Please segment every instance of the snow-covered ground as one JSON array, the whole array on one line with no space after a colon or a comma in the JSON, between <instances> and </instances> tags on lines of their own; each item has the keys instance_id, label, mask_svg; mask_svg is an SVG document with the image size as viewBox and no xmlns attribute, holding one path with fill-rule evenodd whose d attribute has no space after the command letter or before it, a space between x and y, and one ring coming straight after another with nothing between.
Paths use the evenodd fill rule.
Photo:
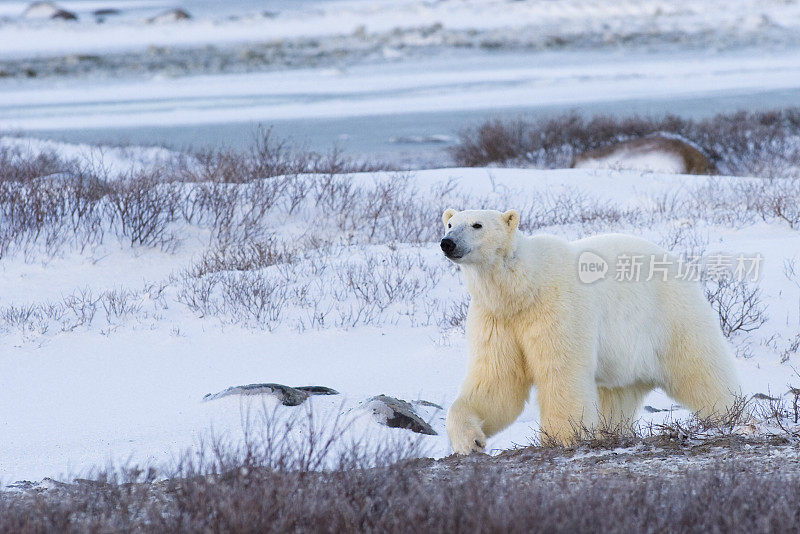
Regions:
<instances>
[{"instance_id":1,"label":"snow-covered ground","mask_svg":"<svg viewBox=\"0 0 800 534\"><path fill-rule=\"evenodd\" d=\"M383 173L337 177L337 195L347 198L346 183L358 189L358 201L381 201L385 189L405 200L365 225L339 206L309 201L307 191L326 187L321 179L306 176L286 183L304 200L296 205L288 192L249 229L259 234L238 239L277 255L262 266L240 269L231 254L253 259L262 249L236 250L237 237L223 251L218 227L187 208L226 210L196 203L201 187L186 183L169 190L189 198L161 246L133 245L116 225L71 243L69 232L24 239L0 253L0 485L22 479L67 478L110 463L165 464L212 434L240 438L243 420L265 408L286 418L309 407L322 421L342 416L352 437L368 435L373 441L418 439L434 457L449 453L443 418L463 376L467 350L459 319L466 297L456 269L442 258L436 243L439 215L445 207L520 207L527 227L572 238L603 231L627 231L669 246L764 255L760 285L769 320L754 332L733 336L747 393L781 393L800 382L793 369L800 343L800 275L792 275L787 262L800 261L800 235L784 221L737 206L735 185L749 180L601 170L437 169L402 175ZM659 102L658 112L672 111L671 101L695 99L690 115L708 115L712 99L741 97L748 108L765 109L774 98L792 99L800 93L800 3L781 0L671 2L666 0L385 0L185 1L192 19L152 24L147 19L176 5L162 0L66 0L58 5L77 14L79 21L23 19L27 1L0 0L0 131L107 132L110 139L123 128L154 128L170 128L171 146L182 146L197 128L276 121L314 126L324 119L345 121L325 132L327 147L344 137L348 128L375 142L371 117L383 116L383 138L414 146L452 141L460 124L454 119L429 126L431 114L585 106L615 103L621 114L630 102ZM168 150L80 146L4 137L1 144L82 157L113 175L165 165L177 157ZM439 435L421 437L379 425L364 402L381 393L412 401L427 400L444 408L417 406ZM203 395L255 382L331 386L342 395L311 397L302 407L276 407L272 399L228 397L203 403ZM488 442L495 451L530 442L539 418L533 402L513 426ZM653 393L645 403L662 410L672 405L662 393ZM255 186L228 186L245 205ZM397 132L388 116L420 123ZM260 303L247 300L253 286L268 296ZM225 135L212 129L213 144L226 145ZM405 213L411 220L389 221L386 213ZM647 421L673 416L660 412L643 415ZM97 9L119 9L119 14L93 15ZM208 198L224 198L220 186Z\"/></svg>"},{"instance_id":2,"label":"snow-covered ground","mask_svg":"<svg viewBox=\"0 0 800 534\"><path fill-rule=\"evenodd\" d=\"M740 355L736 362L747 393L783 394L790 385L799 386L795 340L800 326L800 278L786 275L786 262L800 261L800 234L783 221L732 208L731 187L756 179L686 176L610 170L452 169L416 171L409 175L366 173L341 178L358 189L356 195L378 203L389 184L401 184L392 194L412 200L374 215L374 227L349 227L348 214L315 201L274 205L259 223L260 239L284 255L258 266L244 267L212 245L211 226L202 220L171 223L170 232L176 239L164 247L134 246L111 231L82 248L65 243L49 247L40 241L7 250L0 263L0 482L48 477L67 478L110 464L168 465L183 451L214 435L241 438L243 420L277 404L271 397L229 397L203 402L203 396L233 386L260 382L333 387L342 395L312 397L301 407L276 407L279 418L311 409L320 420L350 422L346 435L378 441L420 439L425 452L438 458L449 453L443 418L465 372L467 349L459 319L466 296L458 271L438 251L439 216L444 207L520 207L524 225L569 238L607 231L628 231L676 249L688 247L736 255L760 253L764 258L758 283L769 321L752 332L731 338ZM364 402L378 394L437 403L444 408L418 407L439 435L421 436L380 425ZM488 441L494 452L530 442L539 421L534 401L511 427ZM170 154L133 149L90 152L93 161L106 158L114 170L158 164ZM643 414L644 421L688 415L683 409ZM663 410L672 402L658 391L647 397L646 404ZM681 207L698 198L706 200L704 211L688 217ZM48 146L74 156L89 149L67 145ZM257 286L267 304L247 300ZM313 177L300 177L293 183L299 192ZM219 261L206 261L214 251Z\"/></svg>"}]
</instances>

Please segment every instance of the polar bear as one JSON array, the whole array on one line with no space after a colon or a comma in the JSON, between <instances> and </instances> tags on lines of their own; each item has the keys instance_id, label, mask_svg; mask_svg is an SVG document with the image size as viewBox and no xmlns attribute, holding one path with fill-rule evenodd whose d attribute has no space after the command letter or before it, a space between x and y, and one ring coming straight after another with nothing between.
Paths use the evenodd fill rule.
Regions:
<instances>
[{"instance_id":1,"label":"polar bear","mask_svg":"<svg viewBox=\"0 0 800 534\"><path fill-rule=\"evenodd\" d=\"M595 427L600 421L612 424L632 422L646 394L658 386L678 402L703 416L725 412L740 393L731 351L721 331L718 319L705 299L699 284L683 275L679 261L654 244L639 238L618 234L599 235L571 242L549 235L523 236L518 230L520 215L515 209L502 213L492 210L458 211L449 208L442 216L446 231L440 245L446 257L460 266L471 298L466 324L470 355L468 373L459 395L448 412L446 426L453 450L460 454L483 451L487 438L505 428L520 415L532 387L536 386L543 434L565 444L574 439L578 429ZM618 276L619 261L635 266L639 263L639 277Z\"/></svg>"}]
</instances>

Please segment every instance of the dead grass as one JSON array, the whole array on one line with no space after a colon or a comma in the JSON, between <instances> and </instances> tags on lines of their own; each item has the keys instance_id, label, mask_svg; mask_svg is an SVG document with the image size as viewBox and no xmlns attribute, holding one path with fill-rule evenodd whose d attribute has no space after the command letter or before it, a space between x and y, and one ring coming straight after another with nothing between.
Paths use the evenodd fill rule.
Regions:
<instances>
[{"instance_id":1,"label":"dead grass","mask_svg":"<svg viewBox=\"0 0 800 534\"><path fill-rule=\"evenodd\" d=\"M721 174L765 177L782 176L800 171L800 108L758 113L736 112L697 121L669 115L662 117L633 117L622 118L600 115L588 119L573 113L540 120L489 120L479 126L463 130L460 134L460 142L450 150L455 163L460 166L484 166L488 165L531 166L542 168L568 168L575 155L612 144L661 132L680 136L696 144L719 170Z\"/></svg>"},{"instance_id":2,"label":"dead grass","mask_svg":"<svg viewBox=\"0 0 800 534\"><path fill-rule=\"evenodd\" d=\"M214 439L196 456L186 456L165 479L156 470L130 467L42 490L30 489L15 493L0 493L0 532L309 532L757 532L790 531L799 528L800 471L789 462L781 463L782 452L797 435L786 433L782 442L736 433L749 417L744 400L727 416L713 421L696 419L654 426L650 436L636 437L607 429L568 448L534 446L506 452L497 456L450 457L442 460L410 459L420 453L413 442L379 444L341 443L341 421L318 421L310 414L288 422L265 410L257 424L246 424L244 441L237 445ZM678 461L683 467L676 471L666 467Z\"/></svg>"}]
</instances>

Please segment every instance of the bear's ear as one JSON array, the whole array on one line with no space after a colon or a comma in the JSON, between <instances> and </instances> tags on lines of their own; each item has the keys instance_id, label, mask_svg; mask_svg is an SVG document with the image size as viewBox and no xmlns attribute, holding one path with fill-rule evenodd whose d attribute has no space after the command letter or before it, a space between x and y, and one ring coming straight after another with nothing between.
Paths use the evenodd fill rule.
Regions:
<instances>
[{"instance_id":1,"label":"bear's ear","mask_svg":"<svg viewBox=\"0 0 800 534\"><path fill-rule=\"evenodd\" d=\"M446 209L443 214L442 216L442 220L444 225L447 226L448 222L457 212L456 210L452 209Z\"/></svg>"},{"instance_id":2,"label":"bear's ear","mask_svg":"<svg viewBox=\"0 0 800 534\"><path fill-rule=\"evenodd\" d=\"M511 231L516 230L519 224L520 218L519 211L511 209L502 214L501 218L505 224L510 228L507 228Z\"/></svg>"}]
</instances>

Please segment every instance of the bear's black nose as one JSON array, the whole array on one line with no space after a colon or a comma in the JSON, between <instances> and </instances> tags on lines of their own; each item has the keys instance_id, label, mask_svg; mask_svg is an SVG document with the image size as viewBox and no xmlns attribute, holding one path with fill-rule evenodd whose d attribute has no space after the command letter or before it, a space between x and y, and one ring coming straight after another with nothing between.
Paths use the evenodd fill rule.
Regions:
<instances>
[{"instance_id":1,"label":"bear's black nose","mask_svg":"<svg viewBox=\"0 0 800 534\"><path fill-rule=\"evenodd\" d=\"M455 250L456 246L455 242L449 238L443 238L440 245L444 253L449 256Z\"/></svg>"}]
</instances>

